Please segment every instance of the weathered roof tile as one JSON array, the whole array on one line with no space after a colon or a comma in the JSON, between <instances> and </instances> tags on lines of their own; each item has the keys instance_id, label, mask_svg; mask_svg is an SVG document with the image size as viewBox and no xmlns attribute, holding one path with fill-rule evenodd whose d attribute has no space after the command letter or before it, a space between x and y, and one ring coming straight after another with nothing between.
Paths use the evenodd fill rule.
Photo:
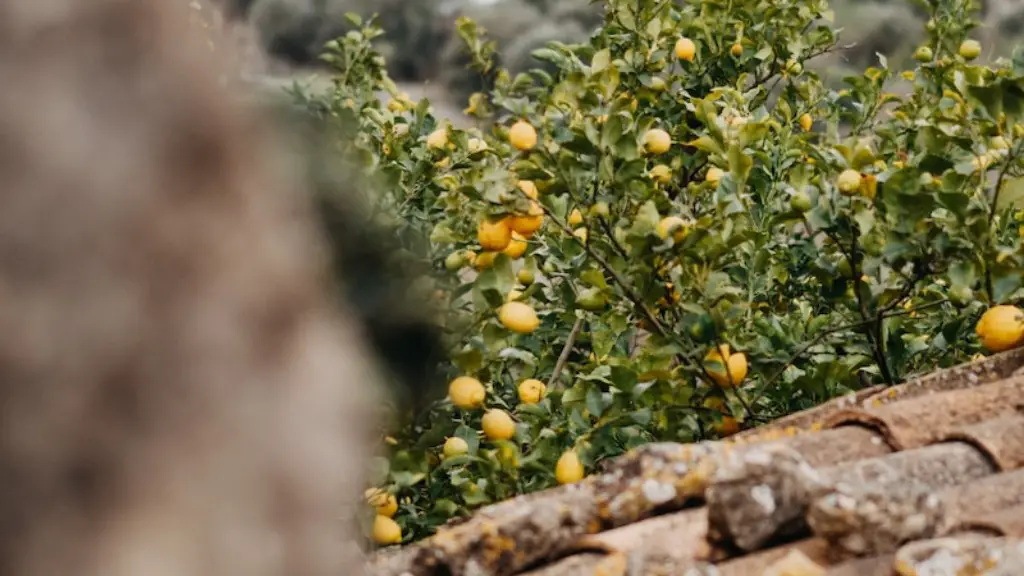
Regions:
<instances>
[{"instance_id":1,"label":"weathered roof tile","mask_svg":"<svg viewBox=\"0 0 1024 576\"><path fill-rule=\"evenodd\" d=\"M575 485L557 488L484 508L465 521L442 529L433 537L395 552L378 555L369 563L369 573L382 576L509 576L520 573L535 576L653 576L675 574L686 576L868 576L955 575L968 564L987 576L1021 576L1024 566L1024 348L942 371L891 389L872 388L735 436L735 440L687 445L668 443L647 445L609 463L603 471Z\"/></svg>"}]
</instances>

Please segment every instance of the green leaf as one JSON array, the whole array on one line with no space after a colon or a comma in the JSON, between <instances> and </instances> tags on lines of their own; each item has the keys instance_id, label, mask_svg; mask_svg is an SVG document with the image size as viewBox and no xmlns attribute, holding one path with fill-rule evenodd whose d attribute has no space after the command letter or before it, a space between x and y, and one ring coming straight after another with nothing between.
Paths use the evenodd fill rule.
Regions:
<instances>
[{"instance_id":1,"label":"green leaf","mask_svg":"<svg viewBox=\"0 0 1024 576\"><path fill-rule=\"evenodd\" d=\"M430 241L435 244L448 244L457 242L458 238L447 222L439 222L433 229L430 236Z\"/></svg>"},{"instance_id":2,"label":"green leaf","mask_svg":"<svg viewBox=\"0 0 1024 576\"><path fill-rule=\"evenodd\" d=\"M408 488L420 483L426 478L426 474L421 472L397 471L393 471L391 475L398 489Z\"/></svg>"},{"instance_id":3,"label":"green leaf","mask_svg":"<svg viewBox=\"0 0 1024 576\"><path fill-rule=\"evenodd\" d=\"M1000 211L1020 206L1023 198L1024 200L1024 178L1008 178L1003 181L1002 188L999 194L996 209Z\"/></svg>"},{"instance_id":4,"label":"green leaf","mask_svg":"<svg viewBox=\"0 0 1024 576\"><path fill-rule=\"evenodd\" d=\"M653 201L648 201L641 206L638 212L632 228L633 232L637 234L645 234L652 233L661 219L661 215L658 211L657 207Z\"/></svg>"},{"instance_id":5,"label":"green leaf","mask_svg":"<svg viewBox=\"0 0 1024 576\"><path fill-rule=\"evenodd\" d=\"M603 272L599 269L595 268L589 268L580 275L580 280L590 286L599 288L606 291L609 287Z\"/></svg>"},{"instance_id":6,"label":"green leaf","mask_svg":"<svg viewBox=\"0 0 1024 576\"><path fill-rule=\"evenodd\" d=\"M703 135L694 140L687 142L687 145L697 148L699 150L712 154L724 154L724 151L715 139L707 135Z\"/></svg>"},{"instance_id":7,"label":"green leaf","mask_svg":"<svg viewBox=\"0 0 1024 576\"><path fill-rule=\"evenodd\" d=\"M861 209L856 212L854 218L858 225L859 231L859 238L863 239L870 233L874 226L875 222L875 218L874 211L870 209Z\"/></svg>"},{"instance_id":8,"label":"green leaf","mask_svg":"<svg viewBox=\"0 0 1024 576\"><path fill-rule=\"evenodd\" d=\"M585 405L588 411L594 416L599 418L603 414L605 409L602 392L598 386L589 386L586 394Z\"/></svg>"},{"instance_id":9,"label":"green leaf","mask_svg":"<svg viewBox=\"0 0 1024 576\"><path fill-rule=\"evenodd\" d=\"M982 106L992 119L998 118L1003 108L1002 90L1000 86L968 86L967 90L968 96Z\"/></svg>"},{"instance_id":10,"label":"green leaf","mask_svg":"<svg viewBox=\"0 0 1024 576\"><path fill-rule=\"evenodd\" d=\"M606 69L611 61L611 53L609 49L605 48L595 53L591 63L591 74L594 75Z\"/></svg>"},{"instance_id":11,"label":"green leaf","mask_svg":"<svg viewBox=\"0 0 1024 576\"><path fill-rule=\"evenodd\" d=\"M623 136L625 125L625 120L622 116L616 115L612 115L603 123L601 134L600 145L603 150L613 150Z\"/></svg>"},{"instance_id":12,"label":"green leaf","mask_svg":"<svg viewBox=\"0 0 1024 576\"><path fill-rule=\"evenodd\" d=\"M728 157L729 165L731 173L735 176L739 184L745 183L753 166L753 161L751 157L745 153L738 144L732 144L729 149Z\"/></svg>"},{"instance_id":13,"label":"green leaf","mask_svg":"<svg viewBox=\"0 0 1024 576\"><path fill-rule=\"evenodd\" d=\"M499 354L499 358L506 359L511 359L519 361L530 366L537 366L537 359L535 355L525 350L517 348L504 348Z\"/></svg>"},{"instance_id":14,"label":"green leaf","mask_svg":"<svg viewBox=\"0 0 1024 576\"><path fill-rule=\"evenodd\" d=\"M563 404L568 405L582 402L586 396L587 392L586 384L582 381L580 381L563 393L561 399Z\"/></svg>"}]
</instances>

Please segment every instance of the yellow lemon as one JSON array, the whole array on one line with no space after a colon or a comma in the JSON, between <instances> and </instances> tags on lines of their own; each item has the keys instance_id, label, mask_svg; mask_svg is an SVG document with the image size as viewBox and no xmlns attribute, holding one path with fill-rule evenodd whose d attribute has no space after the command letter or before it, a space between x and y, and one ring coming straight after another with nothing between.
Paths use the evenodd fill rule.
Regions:
<instances>
[{"instance_id":1,"label":"yellow lemon","mask_svg":"<svg viewBox=\"0 0 1024 576\"><path fill-rule=\"evenodd\" d=\"M683 240L687 234L689 227L687 222L678 216L666 216L660 220L656 227L656 233L661 239L667 239L671 234L674 241L679 242Z\"/></svg>"},{"instance_id":2,"label":"yellow lemon","mask_svg":"<svg viewBox=\"0 0 1024 576\"><path fill-rule=\"evenodd\" d=\"M724 174L723 170L717 167L712 167L707 170L705 177L706 182L714 184L717 184L721 179Z\"/></svg>"},{"instance_id":3,"label":"yellow lemon","mask_svg":"<svg viewBox=\"0 0 1024 576\"><path fill-rule=\"evenodd\" d=\"M402 543L402 534L400 526L388 516L377 515L374 521L372 532L372 540L378 545L384 546Z\"/></svg>"},{"instance_id":4,"label":"yellow lemon","mask_svg":"<svg viewBox=\"0 0 1024 576\"><path fill-rule=\"evenodd\" d=\"M443 454L446 459L464 455L468 453L469 449L468 443L464 439L457 437L450 437L445 441L443 448Z\"/></svg>"},{"instance_id":5,"label":"yellow lemon","mask_svg":"<svg viewBox=\"0 0 1024 576\"><path fill-rule=\"evenodd\" d=\"M713 426L715 430L720 437L726 437L737 433L740 428L736 419L730 416L723 416L720 420L715 422Z\"/></svg>"},{"instance_id":6,"label":"yellow lemon","mask_svg":"<svg viewBox=\"0 0 1024 576\"><path fill-rule=\"evenodd\" d=\"M538 379L526 379L519 384L518 389L518 395L521 402L525 404L535 404L541 401L545 394L546 390L546 385Z\"/></svg>"},{"instance_id":7,"label":"yellow lemon","mask_svg":"<svg viewBox=\"0 0 1024 576\"><path fill-rule=\"evenodd\" d=\"M398 509L398 504L395 496L379 488L370 488L363 494L369 505L375 508L378 515L384 516L390 518L394 516Z\"/></svg>"},{"instance_id":8,"label":"yellow lemon","mask_svg":"<svg viewBox=\"0 0 1024 576\"><path fill-rule=\"evenodd\" d=\"M511 417L505 411L498 409L491 409L486 412L481 421L481 427L486 437L491 440L509 440L515 435L515 424Z\"/></svg>"},{"instance_id":9,"label":"yellow lemon","mask_svg":"<svg viewBox=\"0 0 1024 576\"><path fill-rule=\"evenodd\" d=\"M466 376L461 376L452 380L449 386L448 393L449 398L453 405L462 409L474 409L482 406L486 395L486 390L480 381L474 378Z\"/></svg>"},{"instance_id":10,"label":"yellow lemon","mask_svg":"<svg viewBox=\"0 0 1024 576\"><path fill-rule=\"evenodd\" d=\"M862 195L872 200L875 198L877 191L877 177L872 174L868 174L863 177L859 189Z\"/></svg>"},{"instance_id":11,"label":"yellow lemon","mask_svg":"<svg viewBox=\"0 0 1024 576\"><path fill-rule=\"evenodd\" d=\"M1002 352L1019 346L1024 338L1024 318L1020 309L1010 305L998 305L987 310L982 316L976 326L976 333L985 348L992 352Z\"/></svg>"},{"instance_id":12,"label":"yellow lemon","mask_svg":"<svg viewBox=\"0 0 1024 576\"><path fill-rule=\"evenodd\" d=\"M528 197L533 200L536 200L538 197L538 191L536 186L534 182L529 180L520 180L517 185L520 190Z\"/></svg>"},{"instance_id":13,"label":"yellow lemon","mask_svg":"<svg viewBox=\"0 0 1024 576\"><path fill-rule=\"evenodd\" d=\"M544 211L536 201L532 201L527 215L516 215L512 217L509 223L511 229L525 238L529 238L540 229L543 223Z\"/></svg>"},{"instance_id":14,"label":"yellow lemon","mask_svg":"<svg viewBox=\"0 0 1024 576\"><path fill-rule=\"evenodd\" d=\"M691 39L685 37L678 39L674 47L675 56L680 60L691 62L694 60L696 51L696 45Z\"/></svg>"},{"instance_id":15,"label":"yellow lemon","mask_svg":"<svg viewBox=\"0 0 1024 576\"><path fill-rule=\"evenodd\" d=\"M672 177L672 172L668 165L659 164L650 169L650 177L655 181L662 184L666 184L670 182Z\"/></svg>"},{"instance_id":16,"label":"yellow lemon","mask_svg":"<svg viewBox=\"0 0 1024 576\"><path fill-rule=\"evenodd\" d=\"M514 332L522 334L532 333L539 326L540 321L536 313L532 307L527 304L519 302L510 302L503 305L499 311L499 320L505 327Z\"/></svg>"},{"instance_id":17,"label":"yellow lemon","mask_svg":"<svg viewBox=\"0 0 1024 576\"><path fill-rule=\"evenodd\" d=\"M839 176L837 180L837 186L840 192L845 195L853 195L858 191L861 185L862 176L858 171L851 169L845 169Z\"/></svg>"},{"instance_id":18,"label":"yellow lemon","mask_svg":"<svg viewBox=\"0 0 1024 576\"><path fill-rule=\"evenodd\" d=\"M570 227L574 227L578 226L583 223L583 216L579 209L573 209L568 218L567 222Z\"/></svg>"},{"instance_id":19,"label":"yellow lemon","mask_svg":"<svg viewBox=\"0 0 1024 576\"><path fill-rule=\"evenodd\" d=\"M583 479L585 471L577 453L570 449L562 454L556 464L555 471L556 480L560 484L569 484L577 482Z\"/></svg>"},{"instance_id":20,"label":"yellow lemon","mask_svg":"<svg viewBox=\"0 0 1024 576\"><path fill-rule=\"evenodd\" d=\"M588 239L588 230L584 227L580 227L573 231L573 236L577 238L581 243L586 244Z\"/></svg>"},{"instance_id":21,"label":"yellow lemon","mask_svg":"<svg viewBox=\"0 0 1024 576\"><path fill-rule=\"evenodd\" d=\"M994 150L1005 150L1009 149L1009 144L1006 139L1002 136L996 136L990 139L990 148Z\"/></svg>"},{"instance_id":22,"label":"yellow lemon","mask_svg":"<svg viewBox=\"0 0 1024 576\"><path fill-rule=\"evenodd\" d=\"M664 130L656 128L647 131L643 137L643 146L646 151L653 154L662 154L666 152L670 149L672 143L670 135Z\"/></svg>"},{"instance_id":23,"label":"yellow lemon","mask_svg":"<svg viewBox=\"0 0 1024 576\"><path fill-rule=\"evenodd\" d=\"M735 57L740 57L743 52L743 46L738 42L732 45L730 52Z\"/></svg>"},{"instance_id":24,"label":"yellow lemon","mask_svg":"<svg viewBox=\"0 0 1024 576\"><path fill-rule=\"evenodd\" d=\"M966 60L972 60L977 58L981 54L982 48L980 44L977 40L969 39L960 44L958 54Z\"/></svg>"},{"instance_id":25,"label":"yellow lemon","mask_svg":"<svg viewBox=\"0 0 1024 576\"><path fill-rule=\"evenodd\" d=\"M492 266L498 254L497 252L485 252L474 258L473 265L476 270L481 271L486 269Z\"/></svg>"},{"instance_id":26,"label":"yellow lemon","mask_svg":"<svg viewBox=\"0 0 1024 576\"><path fill-rule=\"evenodd\" d=\"M512 230L510 226L510 222L504 218L495 220L489 218L485 218L480 221L478 228L478 240L482 248L489 251L495 251L499 252L505 250L510 244L512 237Z\"/></svg>"},{"instance_id":27,"label":"yellow lemon","mask_svg":"<svg viewBox=\"0 0 1024 576\"><path fill-rule=\"evenodd\" d=\"M791 75L798 75L802 72L803 68L801 63L792 58L787 60L784 66L784 71Z\"/></svg>"},{"instance_id":28,"label":"yellow lemon","mask_svg":"<svg viewBox=\"0 0 1024 576\"><path fill-rule=\"evenodd\" d=\"M705 356L705 368L714 381L723 388L728 388L737 386L745 379L748 369L747 359L743 353L730 354L729 345L723 345L718 349L713 349Z\"/></svg>"},{"instance_id":29,"label":"yellow lemon","mask_svg":"<svg viewBox=\"0 0 1024 576\"><path fill-rule=\"evenodd\" d=\"M448 143L448 133L446 128L440 128L429 134L426 140L427 146L432 149L442 149L446 147Z\"/></svg>"},{"instance_id":30,"label":"yellow lemon","mask_svg":"<svg viewBox=\"0 0 1024 576\"><path fill-rule=\"evenodd\" d=\"M512 259L518 259L524 254L528 246L526 239L518 233L513 231L512 234L512 239L503 252Z\"/></svg>"},{"instance_id":31,"label":"yellow lemon","mask_svg":"<svg viewBox=\"0 0 1024 576\"><path fill-rule=\"evenodd\" d=\"M810 131L813 125L813 119L810 114L804 112L799 118L799 124L803 131L806 132Z\"/></svg>"},{"instance_id":32,"label":"yellow lemon","mask_svg":"<svg viewBox=\"0 0 1024 576\"><path fill-rule=\"evenodd\" d=\"M509 291L506 297L506 302L509 302L517 300L522 297L523 293L519 290L513 289Z\"/></svg>"},{"instance_id":33,"label":"yellow lemon","mask_svg":"<svg viewBox=\"0 0 1024 576\"><path fill-rule=\"evenodd\" d=\"M488 149L488 146L486 142L479 138L473 137L468 140L467 144L468 150L471 154L482 152Z\"/></svg>"},{"instance_id":34,"label":"yellow lemon","mask_svg":"<svg viewBox=\"0 0 1024 576\"><path fill-rule=\"evenodd\" d=\"M515 148L521 151L530 150L536 146L538 138L537 133L533 126L526 121L520 120L515 123L509 130L509 141Z\"/></svg>"}]
</instances>

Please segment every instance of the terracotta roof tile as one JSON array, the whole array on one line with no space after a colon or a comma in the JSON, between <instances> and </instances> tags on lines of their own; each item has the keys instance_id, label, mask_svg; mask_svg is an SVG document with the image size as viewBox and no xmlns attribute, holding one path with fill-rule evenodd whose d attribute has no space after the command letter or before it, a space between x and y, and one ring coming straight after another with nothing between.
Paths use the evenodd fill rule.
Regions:
<instances>
[{"instance_id":1,"label":"terracotta roof tile","mask_svg":"<svg viewBox=\"0 0 1024 576\"><path fill-rule=\"evenodd\" d=\"M1024 373L1024 350L1017 350L939 372L891 389L876 388L840 399L724 441L685 445L669 443L647 445L609 463L604 470L576 485L554 489L483 508L467 520L443 529L427 540L371 559L367 573L383 576L639 575L726 576L873 576L954 574L966 565L983 568L973 574L1016 576L1024 575Z\"/></svg>"}]
</instances>

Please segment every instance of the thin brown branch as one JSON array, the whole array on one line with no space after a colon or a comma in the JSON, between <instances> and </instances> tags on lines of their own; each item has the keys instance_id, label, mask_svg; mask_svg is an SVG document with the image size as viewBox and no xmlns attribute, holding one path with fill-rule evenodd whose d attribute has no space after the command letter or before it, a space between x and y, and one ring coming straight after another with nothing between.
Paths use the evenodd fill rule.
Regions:
<instances>
[{"instance_id":1,"label":"thin brown branch","mask_svg":"<svg viewBox=\"0 0 1024 576\"><path fill-rule=\"evenodd\" d=\"M546 385L550 389L558 379L567 362L576 338L582 326L583 318L577 318L568 336L561 352L551 375Z\"/></svg>"}]
</instances>

